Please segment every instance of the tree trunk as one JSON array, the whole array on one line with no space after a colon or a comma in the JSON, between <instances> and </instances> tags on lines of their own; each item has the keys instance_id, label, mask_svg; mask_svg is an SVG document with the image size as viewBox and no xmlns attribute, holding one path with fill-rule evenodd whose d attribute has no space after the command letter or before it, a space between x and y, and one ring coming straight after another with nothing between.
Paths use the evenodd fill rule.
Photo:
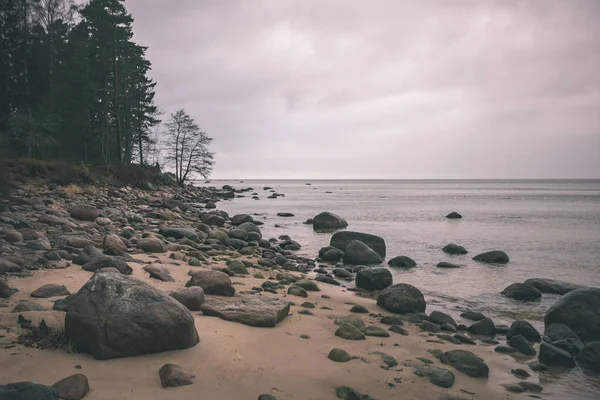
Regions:
<instances>
[{"instance_id":1,"label":"tree trunk","mask_svg":"<svg viewBox=\"0 0 600 400\"><path fill-rule=\"evenodd\" d=\"M113 39L112 43L113 57L113 111L115 120L116 138L116 143L115 147L116 153L116 159L119 164L122 160L122 147L121 130L119 114L118 86L118 73L117 62L116 45L113 30Z\"/></svg>"}]
</instances>

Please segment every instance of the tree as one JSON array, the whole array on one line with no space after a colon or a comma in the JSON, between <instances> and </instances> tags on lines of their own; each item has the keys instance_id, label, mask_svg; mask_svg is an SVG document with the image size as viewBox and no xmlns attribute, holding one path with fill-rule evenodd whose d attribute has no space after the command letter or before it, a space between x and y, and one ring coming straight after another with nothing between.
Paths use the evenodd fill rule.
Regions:
<instances>
[{"instance_id":1,"label":"tree","mask_svg":"<svg viewBox=\"0 0 600 400\"><path fill-rule=\"evenodd\" d=\"M175 173L178 184L183 185L188 178L190 173L197 173L206 179L212 171L214 163L214 154L207 149L213 139L207 136L187 113L184 109L180 109L171 115L169 120L165 124L167 129L166 134L165 148L167 153L165 158L170 165L175 167Z\"/></svg>"}]
</instances>

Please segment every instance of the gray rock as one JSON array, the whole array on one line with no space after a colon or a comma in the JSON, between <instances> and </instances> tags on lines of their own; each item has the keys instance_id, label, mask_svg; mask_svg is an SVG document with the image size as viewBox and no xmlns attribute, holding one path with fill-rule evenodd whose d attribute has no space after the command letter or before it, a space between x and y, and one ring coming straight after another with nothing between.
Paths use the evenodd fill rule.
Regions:
<instances>
[{"instance_id":1,"label":"gray rock","mask_svg":"<svg viewBox=\"0 0 600 400\"><path fill-rule=\"evenodd\" d=\"M201 311L201 306L205 300L204 292L202 288L198 286L192 286L179 289L170 293L171 298L172 297L186 307L189 311Z\"/></svg>"},{"instance_id":2,"label":"gray rock","mask_svg":"<svg viewBox=\"0 0 600 400\"><path fill-rule=\"evenodd\" d=\"M65 400L79 400L84 398L88 393L90 389L89 384L87 377L83 374L74 374L59 381L53 384L53 388L57 391L59 398Z\"/></svg>"},{"instance_id":3,"label":"gray rock","mask_svg":"<svg viewBox=\"0 0 600 400\"><path fill-rule=\"evenodd\" d=\"M540 278L533 278L527 279L524 283L537 289L542 293L562 295L566 294L574 290L584 288L584 286L579 285L561 281L557 280Z\"/></svg>"},{"instance_id":4,"label":"gray rock","mask_svg":"<svg viewBox=\"0 0 600 400\"><path fill-rule=\"evenodd\" d=\"M551 344L545 342L541 342L539 354L539 361L546 365L551 366L574 367L575 363L571 354L564 350Z\"/></svg>"},{"instance_id":5,"label":"gray rock","mask_svg":"<svg viewBox=\"0 0 600 400\"><path fill-rule=\"evenodd\" d=\"M37 384L30 382L18 382L16 383L10 383L6 385L0 385L0 400L60 400L57 391L53 387Z\"/></svg>"},{"instance_id":6,"label":"gray rock","mask_svg":"<svg viewBox=\"0 0 600 400\"><path fill-rule=\"evenodd\" d=\"M165 282L173 282L174 278L171 276L170 272L166 266L161 264L156 264L154 263L143 267L143 270L149 273L151 278L153 278Z\"/></svg>"},{"instance_id":7,"label":"gray rock","mask_svg":"<svg viewBox=\"0 0 600 400\"><path fill-rule=\"evenodd\" d=\"M576 333L578 337L584 341L592 341L600 338L600 289L596 288L583 288L569 292L556 302L552 306L545 315L545 326L547 327L553 323L563 323Z\"/></svg>"},{"instance_id":8,"label":"gray rock","mask_svg":"<svg viewBox=\"0 0 600 400\"><path fill-rule=\"evenodd\" d=\"M377 253L383 259L386 255L386 248L385 241L381 237L374 235L350 231L341 231L336 233L331 237L330 246L335 247L345 252L350 243L355 240L361 241Z\"/></svg>"},{"instance_id":9,"label":"gray rock","mask_svg":"<svg viewBox=\"0 0 600 400\"><path fill-rule=\"evenodd\" d=\"M486 318L478 321L468 327L468 332L478 335L493 335L495 332L495 326L493 322L490 318Z\"/></svg>"},{"instance_id":10,"label":"gray rock","mask_svg":"<svg viewBox=\"0 0 600 400\"><path fill-rule=\"evenodd\" d=\"M544 390L542 386L532 382L523 381L519 381L518 384L523 390L525 392L536 393L540 393Z\"/></svg>"},{"instance_id":11,"label":"gray rock","mask_svg":"<svg viewBox=\"0 0 600 400\"><path fill-rule=\"evenodd\" d=\"M137 244L137 247L145 252L154 253L163 253L167 251L166 247L163 242L159 239L155 237L150 236L139 240Z\"/></svg>"},{"instance_id":12,"label":"gray rock","mask_svg":"<svg viewBox=\"0 0 600 400\"><path fill-rule=\"evenodd\" d=\"M461 219L462 217L462 215L456 212L452 212L448 214L447 213L446 218L451 219Z\"/></svg>"},{"instance_id":13,"label":"gray rock","mask_svg":"<svg viewBox=\"0 0 600 400\"><path fill-rule=\"evenodd\" d=\"M328 355L328 358L333 361L342 363L350 361L352 358L345 350L338 348L333 348Z\"/></svg>"},{"instance_id":14,"label":"gray rock","mask_svg":"<svg viewBox=\"0 0 600 400\"><path fill-rule=\"evenodd\" d=\"M254 232L260 235L261 239L262 237L262 233L259 227L253 223L251 222L245 222L239 225L238 224L238 229L242 229L246 231L247 233Z\"/></svg>"},{"instance_id":15,"label":"gray rock","mask_svg":"<svg viewBox=\"0 0 600 400\"><path fill-rule=\"evenodd\" d=\"M8 298L18 291L19 290L10 287L9 284L2 279L0 279L0 298Z\"/></svg>"},{"instance_id":16,"label":"gray rock","mask_svg":"<svg viewBox=\"0 0 600 400\"><path fill-rule=\"evenodd\" d=\"M336 330L335 335L342 338L350 340L365 340L365 335L361 331L354 326L349 324L343 324Z\"/></svg>"},{"instance_id":17,"label":"gray rock","mask_svg":"<svg viewBox=\"0 0 600 400\"><path fill-rule=\"evenodd\" d=\"M521 301L535 301L540 299L542 295L540 291L529 285L521 283L515 283L510 285L501 292L504 296L512 298Z\"/></svg>"},{"instance_id":18,"label":"gray rock","mask_svg":"<svg viewBox=\"0 0 600 400\"><path fill-rule=\"evenodd\" d=\"M228 275L223 272L214 270L198 270L196 271L190 271L189 274L191 276L190 280L186 283L186 287L198 286L201 287L206 295L210 295L233 296L235 293L235 289L232 285L231 280Z\"/></svg>"},{"instance_id":19,"label":"gray rock","mask_svg":"<svg viewBox=\"0 0 600 400\"><path fill-rule=\"evenodd\" d=\"M355 280L356 287L367 290L382 290L392 285L393 284L393 280L391 272L386 268L374 268L370 269L364 269L358 272L356 276L356 282Z\"/></svg>"},{"instance_id":20,"label":"gray rock","mask_svg":"<svg viewBox=\"0 0 600 400\"><path fill-rule=\"evenodd\" d=\"M248 275L248 271L245 265L242 261L236 260L228 264L228 268L233 272L236 274L244 275Z\"/></svg>"},{"instance_id":21,"label":"gray rock","mask_svg":"<svg viewBox=\"0 0 600 400\"><path fill-rule=\"evenodd\" d=\"M355 327L362 332L366 329L366 327L364 323L359 317L350 315L350 316L341 317L334 320L335 325L342 325L347 324L351 325Z\"/></svg>"},{"instance_id":22,"label":"gray rock","mask_svg":"<svg viewBox=\"0 0 600 400\"><path fill-rule=\"evenodd\" d=\"M258 400L277 400L276 396L269 394L261 394L258 398Z\"/></svg>"},{"instance_id":23,"label":"gray rock","mask_svg":"<svg viewBox=\"0 0 600 400\"><path fill-rule=\"evenodd\" d=\"M288 296L289 295L301 297L306 298L308 297L308 292L304 289L302 287L294 286L290 286L287 291Z\"/></svg>"},{"instance_id":24,"label":"gray rock","mask_svg":"<svg viewBox=\"0 0 600 400\"><path fill-rule=\"evenodd\" d=\"M133 270L127 263L120 259L112 256L101 255L96 257L85 263L82 267L85 271L96 272L105 268L115 268L121 273L125 275L131 275Z\"/></svg>"},{"instance_id":25,"label":"gray rock","mask_svg":"<svg viewBox=\"0 0 600 400\"><path fill-rule=\"evenodd\" d=\"M510 262L509 256L505 252L501 251L491 251L487 252L476 255L473 260L485 263L491 263L502 264Z\"/></svg>"},{"instance_id":26,"label":"gray rock","mask_svg":"<svg viewBox=\"0 0 600 400\"><path fill-rule=\"evenodd\" d=\"M367 394L363 394L355 389L347 386L341 386L336 388L336 396L338 399L349 400L375 400Z\"/></svg>"},{"instance_id":27,"label":"gray rock","mask_svg":"<svg viewBox=\"0 0 600 400\"><path fill-rule=\"evenodd\" d=\"M93 221L100 216L100 211L93 206L85 204L79 204L72 206L69 210L70 216L78 220L87 221Z\"/></svg>"},{"instance_id":28,"label":"gray rock","mask_svg":"<svg viewBox=\"0 0 600 400\"><path fill-rule=\"evenodd\" d=\"M585 368L592 371L596 372L600 372L600 341L595 341L588 344L582 349L577 357L577 361Z\"/></svg>"},{"instance_id":29,"label":"gray rock","mask_svg":"<svg viewBox=\"0 0 600 400\"><path fill-rule=\"evenodd\" d=\"M452 350L444 353L440 359L444 364L448 364L460 371L472 377L478 378L479 377L487 377L489 372L489 368L481 358L470 352L465 350Z\"/></svg>"},{"instance_id":30,"label":"gray rock","mask_svg":"<svg viewBox=\"0 0 600 400\"><path fill-rule=\"evenodd\" d=\"M533 362L529 362L528 365L533 371L538 372L542 372L547 370L548 368L547 366L538 361L531 361Z\"/></svg>"},{"instance_id":31,"label":"gray rock","mask_svg":"<svg viewBox=\"0 0 600 400\"><path fill-rule=\"evenodd\" d=\"M449 388L453 386L455 378L454 374L449 370L429 365L419 365L415 367L414 373L418 376L425 377L432 383L438 386L445 388Z\"/></svg>"},{"instance_id":32,"label":"gray rock","mask_svg":"<svg viewBox=\"0 0 600 400\"><path fill-rule=\"evenodd\" d=\"M12 310L11 312L14 313L19 313L29 311L47 311L46 307L45 307L40 304L33 301L24 299L19 301Z\"/></svg>"},{"instance_id":33,"label":"gray rock","mask_svg":"<svg viewBox=\"0 0 600 400\"><path fill-rule=\"evenodd\" d=\"M518 335L522 335L526 339L533 342L537 342L541 341L541 335L530 323L526 321L519 320L512 323L510 328L507 334L507 338L509 339L514 336Z\"/></svg>"},{"instance_id":34,"label":"gray rock","mask_svg":"<svg viewBox=\"0 0 600 400\"><path fill-rule=\"evenodd\" d=\"M420 323L419 326L422 330L434 333L437 333L441 331L440 327L436 324L426 320Z\"/></svg>"},{"instance_id":35,"label":"gray rock","mask_svg":"<svg viewBox=\"0 0 600 400\"><path fill-rule=\"evenodd\" d=\"M53 284L46 284L33 291L31 294L31 297L38 298L46 298L60 296L65 296L70 294L69 290L63 285Z\"/></svg>"},{"instance_id":36,"label":"gray rock","mask_svg":"<svg viewBox=\"0 0 600 400\"><path fill-rule=\"evenodd\" d=\"M416 313L425 311L426 305L424 297L420 290L413 286L412 285L400 283L384 289L379 295L376 303L381 307L393 313L400 314Z\"/></svg>"},{"instance_id":37,"label":"gray rock","mask_svg":"<svg viewBox=\"0 0 600 400\"><path fill-rule=\"evenodd\" d=\"M389 333L385 330L377 326L367 326L364 331L364 335L366 336L381 337L390 337Z\"/></svg>"},{"instance_id":38,"label":"gray rock","mask_svg":"<svg viewBox=\"0 0 600 400\"><path fill-rule=\"evenodd\" d=\"M520 379L526 379L530 377L531 375L530 373L525 370L520 368L515 368L517 369L512 369L511 372L513 375Z\"/></svg>"},{"instance_id":39,"label":"gray rock","mask_svg":"<svg viewBox=\"0 0 600 400\"><path fill-rule=\"evenodd\" d=\"M583 342L579 338L568 326L562 323L553 323L546 327L544 334L545 340L550 342L555 343L562 341L567 341L573 346L579 350L581 350L584 346Z\"/></svg>"},{"instance_id":40,"label":"gray rock","mask_svg":"<svg viewBox=\"0 0 600 400\"><path fill-rule=\"evenodd\" d=\"M296 281L294 285L302 288L308 291L320 291L320 290L316 282L306 279L301 279L297 281Z\"/></svg>"},{"instance_id":41,"label":"gray rock","mask_svg":"<svg viewBox=\"0 0 600 400\"><path fill-rule=\"evenodd\" d=\"M343 262L346 264L359 265L380 264L382 261L382 259L377 252L376 252L363 242L355 240L348 244L345 250L343 257Z\"/></svg>"},{"instance_id":42,"label":"gray rock","mask_svg":"<svg viewBox=\"0 0 600 400\"><path fill-rule=\"evenodd\" d=\"M535 356L536 352L535 350L524 336L519 334L512 336L509 340L509 345L516 349L522 354L529 356Z\"/></svg>"},{"instance_id":43,"label":"gray rock","mask_svg":"<svg viewBox=\"0 0 600 400\"><path fill-rule=\"evenodd\" d=\"M248 222L252 223L253 221L253 217L247 214L237 214L239 215L234 215L232 218L232 224L235 226L241 225L243 223Z\"/></svg>"},{"instance_id":44,"label":"gray rock","mask_svg":"<svg viewBox=\"0 0 600 400\"><path fill-rule=\"evenodd\" d=\"M191 240L197 240L198 236L197 232L191 227L163 227L159 229L159 234L165 237L172 237L178 239L187 238Z\"/></svg>"},{"instance_id":45,"label":"gray rock","mask_svg":"<svg viewBox=\"0 0 600 400\"><path fill-rule=\"evenodd\" d=\"M105 359L132 356L188 348L194 346L199 340L193 317L185 307L166 294L139 280L116 273L97 273L70 299L65 320L65 334L79 352L89 353L97 359Z\"/></svg>"},{"instance_id":46,"label":"gray rock","mask_svg":"<svg viewBox=\"0 0 600 400\"><path fill-rule=\"evenodd\" d=\"M21 271L21 267L15 263L11 261L4 258L0 257L0 273L6 273L19 272Z\"/></svg>"},{"instance_id":47,"label":"gray rock","mask_svg":"<svg viewBox=\"0 0 600 400\"><path fill-rule=\"evenodd\" d=\"M461 268L461 266L460 265L448 262L440 262L435 266L438 268L446 269L450 269Z\"/></svg>"},{"instance_id":48,"label":"gray rock","mask_svg":"<svg viewBox=\"0 0 600 400\"><path fill-rule=\"evenodd\" d=\"M279 299L263 297L229 297L206 296L206 300L201 306L201 311L206 315L213 316L217 316L227 321L236 322L251 326L260 327L273 327L284 319L289 313L290 303Z\"/></svg>"},{"instance_id":49,"label":"gray rock","mask_svg":"<svg viewBox=\"0 0 600 400\"><path fill-rule=\"evenodd\" d=\"M313 229L316 231L328 231L346 228L348 225L347 221L341 217L335 214L328 212L323 212L313 217Z\"/></svg>"},{"instance_id":50,"label":"gray rock","mask_svg":"<svg viewBox=\"0 0 600 400\"><path fill-rule=\"evenodd\" d=\"M174 364L164 364L159 371L159 374L162 388L184 386L193 384L194 379L194 375L189 372L184 370L180 367Z\"/></svg>"},{"instance_id":51,"label":"gray rock","mask_svg":"<svg viewBox=\"0 0 600 400\"><path fill-rule=\"evenodd\" d=\"M406 256L397 256L388 261L388 265L391 267L398 268L402 268L406 269L415 267L417 265L415 261L410 258Z\"/></svg>"},{"instance_id":52,"label":"gray rock","mask_svg":"<svg viewBox=\"0 0 600 400\"><path fill-rule=\"evenodd\" d=\"M445 253L453 255L460 255L467 254L468 252L465 248L459 245L452 243L450 243L443 247L442 249Z\"/></svg>"},{"instance_id":53,"label":"gray rock","mask_svg":"<svg viewBox=\"0 0 600 400\"><path fill-rule=\"evenodd\" d=\"M478 312L471 311L467 311L460 314L461 317L472 321L478 321L487 318L486 316Z\"/></svg>"},{"instance_id":54,"label":"gray rock","mask_svg":"<svg viewBox=\"0 0 600 400\"><path fill-rule=\"evenodd\" d=\"M436 324L440 325L449 324L455 327L457 326L457 324L453 318L449 315L442 312L436 310L436 311L431 312L431 313L428 318L429 320L430 321Z\"/></svg>"},{"instance_id":55,"label":"gray rock","mask_svg":"<svg viewBox=\"0 0 600 400\"><path fill-rule=\"evenodd\" d=\"M403 321L400 317L393 315L391 316L383 316L380 321L382 324L391 325L397 325L401 326L405 323Z\"/></svg>"},{"instance_id":56,"label":"gray rock","mask_svg":"<svg viewBox=\"0 0 600 400\"><path fill-rule=\"evenodd\" d=\"M357 304L355 304L350 310L350 312L357 313L365 313L365 314L369 313L369 310L365 307L361 305Z\"/></svg>"}]
</instances>

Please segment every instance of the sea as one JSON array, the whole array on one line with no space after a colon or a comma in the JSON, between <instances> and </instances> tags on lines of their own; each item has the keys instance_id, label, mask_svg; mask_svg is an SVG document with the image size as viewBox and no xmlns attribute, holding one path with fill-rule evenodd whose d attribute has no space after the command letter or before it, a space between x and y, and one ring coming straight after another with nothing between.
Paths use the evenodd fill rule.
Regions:
<instances>
[{"instance_id":1,"label":"sea","mask_svg":"<svg viewBox=\"0 0 600 400\"><path fill-rule=\"evenodd\" d=\"M333 212L347 220L349 230L374 234L384 238L387 248L387 260L400 255L408 256L417 262L417 267L406 270L391 268L395 283L408 283L420 289L426 297L429 312L437 309L460 319L458 314L467 309L481 312L493 319L496 324L510 324L513 320L526 319L543 332L545 312L560 296L544 294L539 302L520 302L501 296L501 291L510 284L532 278L550 278L588 286L600 287L600 180L243 180L213 181L208 186L230 185L238 189L254 188L243 197L219 203L218 207L231 215L245 213L264 223L261 229L265 238L288 235L303 246L298 254L315 258L320 248L329 245L331 233L316 233L305 221L323 211ZM561 380L573 398L600 398L600 380L596 377L586 376L576 369L572 372L550 376L554 381ZM503 250L510 256L510 262L505 265L488 265L471 260L474 255L490 250ZM454 256L445 254L441 249L451 242L467 248L469 254ZM460 269L440 269L435 266L441 260L461 265ZM456 221L444 217L454 210L464 217ZM272 193L264 187L269 187L285 196L274 199L266 198ZM293 213L294 217L278 217L279 212ZM252 200L251 193L256 193L261 200Z\"/></svg>"}]
</instances>

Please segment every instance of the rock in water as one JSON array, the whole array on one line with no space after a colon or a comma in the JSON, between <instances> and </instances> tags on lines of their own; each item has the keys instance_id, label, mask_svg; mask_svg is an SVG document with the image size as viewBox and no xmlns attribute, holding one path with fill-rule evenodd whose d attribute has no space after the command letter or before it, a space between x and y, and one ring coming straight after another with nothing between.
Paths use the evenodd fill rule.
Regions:
<instances>
[{"instance_id":1,"label":"rock in water","mask_svg":"<svg viewBox=\"0 0 600 400\"><path fill-rule=\"evenodd\" d=\"M46 284L33 291L31 294L31 297L38 298L46 298L60 296L65 296L70 294L69 290L63 285L53 284Z\"/></svg>"},{"instance_id":2,"label":"rock in water","mask_svg":"<svg viewBox=\"0 0 600 400\"><path fill-rule=\"evenodd\" d=\"M546 342L542 342L540 346L539 357L539 361L544 364L550 366L575 367L575 362L570 353L560 348Z\"/></svg>"},{"instance_id":3,"label":"rock in water","mask_svg":"<svg viewBox=\"0 0 600 400\"><path fill-rule=\"evenodd\" d=\"M460 268L460 265L454 264L455 263L443 262L439 262L436 266L436 267L445 269L449 269Z\"/></svg>"},{"instance_id":4,"label":"rock in water","mask_svg":"<svg viewBox=\"0 0 600 400\"><path fill-rule=\"evenodd\" d=\"M379 264L382 262L382 259L377 252L376 252L364 243L358 240L354 240L348 244L344 253L343 258L343 262L346 264L360 265Z\"/></svg>"},{"instance_id":5,"label":"rock in water","mask_svg":"<svg viewBox=\"0 0 600 400\"><path fill-rule=\"evenodd\" d=\"M526 284L519 283L515 283L510 285L501 292L504 296L512 298L516 300L523 301L532 301L539 300L542 296L541 292L533 287Z\"/></svg>"},{"instance_id":6,"label":"rock in water","mask_svg":"<svg viewBox=\"0 0 600 400\"><path fill-rule=\"evenodd\" d=\"M341 217L335 214L328 212L322 212L313 218L313 229L316 231L327 231L341 229L348 227L348 222Z\"/></svg>"},{"instance_id":7,"label":"rock in water","mask_svg":"<svg viewBox=\"0 0 600 400\"><path fill-rule=\"evenodd\" d=\"M194 375L184 370L180 367L174 364L165 364L159 371L159 376L161 381L161 385L163 388L172 387L176 387L193 384Z\"/></svg>"},{"instance_id":8,"label":"rock in water","mask_svg":"<svg viewBox=\"0 0 600 400\"><path fill-rule=\"evenodd\" d=\"M370 290L382 290L392 285L393 281L392 274L388 269L384 268L374 268L372 269L364 269L358 272L356 276L356 287L363 289Z\"/></svg>"},{"instance_id":9,"label":"rock in water","mask_svg":"<svg viewBox=\"0 0 600 400\"><path fill-rule=\"evenodd\" d=\"M600 372L600 341L596 341L590 343L583 348L577 357L577 361L587 369L592 370L590 371Z\"/></svg>"},{"instance_id":10,"label":"rock in water","mask_svg":"<svg viewBox=\"0 0 600 400\"><path fill-rule=\"evenodd\" d=\"M538 289L541 293L544 293L562 295L566 294L574 290L585 288L583 286L561 281L549 279L539 278L532 278L527 280L523 283Z\"/></svg>"},{"instance_id":11,"label":"rock in water","mask_svg":"<svg viewBox=\"0 0 600 400\"><path fill-rule=\"evenodd\" d=\"M453 350L444 353L440 359L442 363L451 365L458 370L472 377L478 378L479 377L487 377L489 372L489 368L482 359L471 352L463 350Z\"/></svg>"},{"instance_id":12,"label":"rock in water","mask_svg":"<svg viewBox=\"0 0 600 400\"><path fill-rule=\"evenodd\" d=\"M330 246L335 247L345 252L348 246L352 241L357 240L365 244L377 253L383 259L386 255L386 247L384 239L378 236L364 233L349 231L342 231L334 233L330 241Z\"/></svg>"},{"instance_id":13,"label":"rock in water","mask_svg":"<svg viewBox=\"0 0 600 400\"><path fill-rule=\"evenodd\" d=\"M392 267L399 268L404 268L406 269L415 267L417 265L415 261L410 258L406 256L397 256L388 261L388 265Z\"/></svg>"},{"instance_id":14,"label":"rock in water","mask_svg":"<svg viewBox=\"0 0 600 400\"><path fill-rule=\"evenodd\" d=\"M101 272L96 274L70 299L65 320L65 334L79 352L89 353L97 359L107 359L189 348L198 343L199 339L194 323L194 318L184 306L166 294L139 280L119 274Z\"/></svg>"},{"instance_id":15,"label":"rock in water","mask_svg":"<svg viewBox=\"0 0 600 400\"><path fill-rule=\"evenodd\" d=\"M443 251L448 254L455 255L460 255L467 254L468 252L465 248L459 245L452 243L450 243L442 248Z\"/></svg>"},{"instance_id":16,"label":"rock in water","mask_svg":"<svg viewBox=\"0 0 600 400\"><path fill-rule=\"evenodd\" d=\"M539 342L541 339L541 335L530 323L526 321L519 320L514 322L513 322L507 334L507 338L509 339L514 336L518 335L522 335L526 340L534 342Z\"/></svg>"},{"instance_id":17,"label":"rock in water","mask_svg":"<svg viewBox=\"0 0 600 400\"><path fill-rule=\"evenodd\" d=\"M600 339L600 289L596 288L583 288L569 292L553 304L546 314L545 319L545 326L547 327L553 323L563 323L576 333L578 337L584 341L592 341Z\"/></svg>"},{"instance_id":18,"label":"rock in water","mask_svg":"<svg viewBox=\"0 0 600 400\"><path fill-rule=\"evenodd\" d=\"M202 288L198 286L190 286L192 287L187 287L171 292L170 295L172 297L183 305L191 311L201 311L201 306L205 300L204 292Z\"/></svg>"},{"instance_id":19,"label":"rock in water","mask_svg":"<svg viewBox=\"0 0 600 400\"><path fill-rule=\"evenodd\" d=\"M384 289L379 295L376 303L381 307L393 313L404 314L424 312L426 308L426 305L424 297L420 290L413 286L412 285L400 283Z\"/></svg>"},{"instance_id":20,"label":"rock in water","mask_svg":"<svg viewBox=\"0 0 600 400\"><path fill-rule=\"evenodd\" d=\"M221 271L209 270L199 270L197 271L190 272L191 278L186 284L186 287L197 286L201 287L206 295L212 295L233 296L235 293L235 289L232 285L231 280L228 275Z\"/></svg>"},{"instance_id":21,"label":"rock in water","mask_svg":"<svg viewBox=\"0 0 600 400\"><path fill-rule=\"evenodd\" d=\"M205 315L212 316L217 316L224 320L236 322L251 326L260 327L273 327L284 319L289 313L290 303L279 299L263 297L235 297L231 298L214 296L206 296L206 300L201 306L201 310Z\"/></svg>"},{"instance_id":22,"label":"rock in water","mask_svg":"<svg viewBox=\"0 0 600 400\"><path fill-rule=\"evenodd\" d=\"M448 214L447 213L446 218L451 219L461 219L462 217L462 215L456 212L452 212Z\"/></svg>"},{"instance_id":23,"label":"rock in water","mask_svg":"<svg viewBox=\"0 0 600 400\"><path fill-rule=\"evenodd\" d=\"M509 262L509 256L505 252L501 251L490 251L486 252L476 255L473 260L486 263L494 263L503 264Z\"/></svg>"},{"instance_id":24,"label":"rock in water","mask_svg":"<svg viewBox=\"0 0 600 400\"><path fill-rule=\"evenodd\" d=\"M87 395L90 390L88 380L86 376L82 374L74 374L59 381L53 384L53 386L56 390L58 394L60 399L67 400L78 400L82 399Z\"/></svg>"},{"instance_id":25,"label":"rock in water","mask_svg":"<svg viewBox=\"0 0 600 400\"><path fill-rule=\"evenodd\" d=\"M6 385L0 385L0 400L60 400L57 391L53 387L37 384L30 382L18 382L16 383L10 383Z\"/></svg>"}]
</instances>

